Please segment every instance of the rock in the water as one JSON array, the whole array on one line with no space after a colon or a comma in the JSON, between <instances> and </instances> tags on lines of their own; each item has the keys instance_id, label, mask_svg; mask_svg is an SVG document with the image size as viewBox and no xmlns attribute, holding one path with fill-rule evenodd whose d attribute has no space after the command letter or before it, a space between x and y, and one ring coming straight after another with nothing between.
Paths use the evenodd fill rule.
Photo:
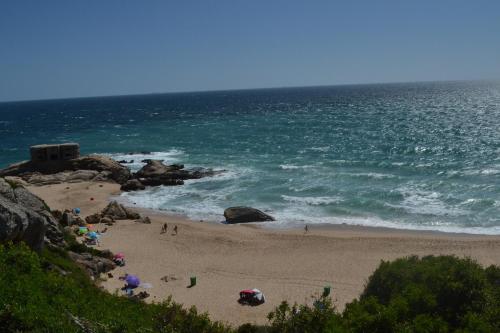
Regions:
<instances>
[{"instance_id":1,"label":"rock in the water","mask_svg":"<svg viewBox=\"0 0 500 333\"><path fill-rule=\"evenodd\" d=\"M58 223L44 202L23 187L10 184L0 177L0 242L11 241L18 242L23 241L34 250L38 251L42 249L44 243L49 243L55 246L60 246L64 245L62 230Z\"/></svg>"},{"instance_id":2,"label":"rock in the water","mask_svg":"<svg viewBox=\"0 0 500 333\"><path fill-rule=\"evenodd\" d=\"M141 178L140 181L143 185L150 186L161 186L159 185L168 186L174 186L183 185L184 181L180 179L173 179L168 177L158 176L159 177L149 178Z\"/></svg>"},{"instance_id":3,"label":"rock in the water","mask_svg":"<svg viewBox=\"0 0 500 333\"><path fill-rule=\"evenodd\" d=\"M227 222L232 224L233 223L261 222L264 221L274 221L275 219L271 216L257 209L249 207L229 207L224 212L224 216Z\"/></svg>"},{"instance_id":4,"label":"rock in the water","mask_svg":"<svg viewBox=\"0 0 500 333\"><path fill-rule=\"evenodd\" d=\"M161 160L147 159L149 160L144 160L147 164L140 169L135 175L138 178L150 178L157 177L169 172L182 169L185 166L176 164L169 166L163 164Z\"/></svg>"},{"instance_id":5,"label":"rock in the water","mask_svg":"<svg viewBox=\"0 0 500 333\"><path fill-rule=\"evenodd\" d=\"M131 191L144 190L145 188L145 186L137 179L132 179L121 185L120 189L123 191Z\"/></svg>"}]
</instances>

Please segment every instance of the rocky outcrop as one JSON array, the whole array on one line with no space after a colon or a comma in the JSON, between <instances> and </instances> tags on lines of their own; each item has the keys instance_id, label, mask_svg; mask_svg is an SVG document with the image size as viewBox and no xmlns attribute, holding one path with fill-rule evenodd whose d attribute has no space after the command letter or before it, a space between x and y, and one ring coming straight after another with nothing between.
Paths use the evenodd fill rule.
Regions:
<instances>
[{"instance_id":1,"label":"rocky outcrop","mask_svg":"<svg viewBox=\"0 0 500 333\"><path fill-rule=\"evenodd\" d=\"M139 214L128 209L123 206L115 201L111 201L108 205L102 212L102 216L107 216L115 220L130 219L136 219L141 218Z\"/></svg>"},{"instance_id":2,"label":"rocky outcrop","mask_svg":"<svg viewBox=\"0 0 500 333\"><path fill-rule=\"evenodd\" d=\"M94 256L89 253L81 253L81 254L70 251L69 250L68 254L70 258L85 269L89 274L91 276L95 278L99 277L100 274L108 272L114 269L116 265L111 259L105 258L101 256Z\"/></svg>"},{"instance_id":3,"label":"rocky outcrop","mask_svg":"<svg viewBox=\"0 0 500 333\"><path fill-rule=\"evenodd\" d=\"M168 186L174 186L183 185L184 181L180 179L175 179L169 178L171 177L167 175L166 177L162 176L160 176L152 178L141 178L139 179L142 184L146 186L161 186L159 185Z\"/></svg>"},{"instance_id":4,"label":"rocky outcrop","mask_svg":"<svg viewBox=\"0 0 500 333\"><path fill-rule=\"evenodd\" d=\"M90 215L85 218L85 220L88 224L92 224L103 223L109 225L113 224L117 220L137 220L141 219L141 215L133 211L116 202L117 201L111 201L101 212Z\"/></svg>"},{"instance_id":5,"label":"rocky outcrop","mask_svg":"<svg viewBox=\"0 0 500 333\"><path fill-rule=\"evenodd\" d=\"M67 181L72 182L87 180L112 180L121 184L125 183L131 176L130 170L109 157L98 155L89 155L74 159L66 160L49 161L41 163L35 163L30 161L14 164L4 169L0 170L0 177L11 176L19 176L24 180L30 183L42 185Z\"/></svg>"},{"instance_id":6,"label":"rocky outcrop","mask_svg":"<svg viewBox=\"0 0 500 333\"><path fill-rule=\"evenodd\" d=\"M160 160L147 159L142 161L145 165L136 173L132 176L140 183L130 181L121 188L126 191L131 191L142 188L139 183L144 186L158 186L162 185L167 186L172 186L183 185L185 180L192 179L199 179L204 177L213 176L222 172L209 169L200 168L184 169L184 165L180 164L166 165Z\"/></svg>"},{"instance_id":7,"label":"rocky outcrop","mask_svg":"<svg viewBox=\"0 0 500 333\"><path fill-rule=\"evenodd\" d=\"M71 166L71 170L93 170L101 172L106 171L110 172L109 178L115 181L120 184L125 183L131 176L130 170L120 164L114 160L108 157L100 155L88 155L80 158L68 161Z\"/></svg>"},{"instance_id":8,"label":"rocky outcrop","mask_svg":"<svg viewBox=\"0 0 500 333\"><path fill-rule=\"evenodd\" d=\"M134 191L143 190L145 189L145 185L141 183L142 182L137 179L132 179L121 185L120 189L123 191Z\"/></svg>"},{"instance_id":9,"label":"rocky outcrop","mask_svg":"<svg viewBox=\"0 0 500 333\"><path fill-rule=\"evenodd\" d=\"M134 222L136 222L146 224L151 224L151 222L150 218L146 216L147 217L141 217Z\"/></svg>"},{"instance_id":10,"label":"rocky outcrop","mask_svg":"<svg viewBox=\"0 0 500 333\"><path fill-rule=\"evenodd\" d=\"M182 165L176 165L176 164L168 166L163 164L161 160L146 159L142 161L147 164L141 168L135 175L135 177L140 178L152 178L160 176L172 171L183 169L185 167Z\"/></svg>"},{"instance_id":11,"label":"rocky outcrop","mask_svg":"<svg viewBox=\"0 0 500 333\"><path fill-rule=\"evenodd\" d=\"M0 178L0 242L10 241L17 242L23 241L34 250L40 251L45 243L56 246L64 246L64 240L62 231L58 223L44 202L23 187L15 184L10 184L2 178Z\"/></svg>"},{"instance_id":12,"label":"rocky outcrop","mask_svg":"<svg viewBox=\"0 0 500 333\"><path fill-rule=\"evenodd\" d=\"M274 221L275 219L271 216L257 209L249 207L231 207L224 210L224 215L226 222L231 224L238 223L258 222L269 221Z\"/></svg>"},{"instance_id":13,"label":"rocky outcrop","mask_svg":"<svg viewBox=\"0 0 500 333\"><path fill-rule=\"evenodd\" d=\"M101 172L93 170L78 170L76 171L66 171L47 175L37 172L21 175L21 179L29 184L38 186L55 184L66 183L75 183L87 181L108 181L111 177L111 171L101 171Z\"/></svg>"}]
</instances>

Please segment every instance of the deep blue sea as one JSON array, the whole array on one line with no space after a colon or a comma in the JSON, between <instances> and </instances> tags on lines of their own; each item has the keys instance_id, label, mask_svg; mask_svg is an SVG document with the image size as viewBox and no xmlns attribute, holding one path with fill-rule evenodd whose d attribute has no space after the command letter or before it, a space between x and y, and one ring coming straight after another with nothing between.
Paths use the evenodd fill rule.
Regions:
<instances>
[{"instance_id":1,"label":"deep blue sea","mask_svg":"<svg viewBox=\"0 0 500 333\"><path fill-rule=\"evenodd\" d=\"M250 205L268 212L277 218L276 226L289 226L306 223L340 223L413 229L500 234L500 84L484 82L385 84L144 95L0 103L0 168L29 157L28 147L33 144L70 141L79 142L83 153L106 153L118 159L136 160L132 168L139 169L141 160L152 156L122 154L133 151L152 151L154 158L163 159L168 163L183 163L187 166L200 166L228 170L220 176L187 182L185 186L152 188L145 191L126 194L127 198L141 206L185 214L192 218L219 221L225 208L235 205Z\"/></svg>"}]
</instances>

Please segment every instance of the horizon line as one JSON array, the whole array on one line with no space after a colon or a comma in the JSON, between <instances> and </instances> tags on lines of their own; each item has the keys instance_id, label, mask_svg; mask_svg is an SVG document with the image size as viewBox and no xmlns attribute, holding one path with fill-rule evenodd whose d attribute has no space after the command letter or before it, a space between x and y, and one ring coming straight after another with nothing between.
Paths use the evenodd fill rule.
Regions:
<instances>
[{"instance_id":1,"label":"horizon line","mask_svg":"<svg viewBox=\"0 0 500 333\"><path fill-rule=\"evenodd\" d=\"M104 98L108 98L132 96L162 95L175 94L203 93L249 91L254 90L290 89L299 88L313 88L330 87L353 86L372 85L395 84L435 83L470 82L496 82L500 81L499 79L467 79L445 80L402 81L373 82L355 83L327 84L299 86L277 86L253 88L216 89L197 90L177 91L159 92L139 93L119 94L105 95L62 97L26 99L1 101L0 104L9 103L39 102L44 101L56 101L60 100L83 99Z\"/></svg>"}]
</instances>

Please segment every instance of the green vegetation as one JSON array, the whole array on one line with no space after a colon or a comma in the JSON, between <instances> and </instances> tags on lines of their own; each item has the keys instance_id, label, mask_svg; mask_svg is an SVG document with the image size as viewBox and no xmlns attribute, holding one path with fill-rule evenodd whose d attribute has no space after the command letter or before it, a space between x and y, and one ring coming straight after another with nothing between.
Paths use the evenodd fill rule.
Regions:
<instances>
[{"instance_id":1,"label":"green vegetation","mask_svg":"<svg viewBox=\"0 0 500 333\"><path fill-rule=\"evenodd\" d=\"M0 325L4 332L114 332L214 333L225 332L249 333L382 332L500 332L500 268L493 266L485 269L473 261L449 256L410 257L390 262L383 262L370 278L360 299L348 304L343 313L339 313L328 298L319 298L314 306L282 304L269 315L269 326L242 325L237 330L209 320L207 314L199 314L195 308L185 309L170 299L160 304L148 304L105 292L95 286L81 269L68 259L64 251L45 250L38 255L23 245L9 245L0 246ZM81 251L86 250L70 243L70 247Z\"/></svg>"},{"instance_id":2,"label":"green vegetation","mask_svg":"<svg viewBox=\"0 0 500 333\"><path fill-rule=\"evenodd\" d=\"M94 286L83 271L62 254L45 249L41 255L36 254L23 245L0 246L0 326L3 332L82 332L84 327L90 332L199 332L216 333L229 331L219 324L210 322L206 316L198 315L195 310L184 310L178 305L169 300L159 304L147 304L107 293ZM59 270L53 270L54 265L65 271L66 275L61 274Z\"/></svg>"}]
</instances>

